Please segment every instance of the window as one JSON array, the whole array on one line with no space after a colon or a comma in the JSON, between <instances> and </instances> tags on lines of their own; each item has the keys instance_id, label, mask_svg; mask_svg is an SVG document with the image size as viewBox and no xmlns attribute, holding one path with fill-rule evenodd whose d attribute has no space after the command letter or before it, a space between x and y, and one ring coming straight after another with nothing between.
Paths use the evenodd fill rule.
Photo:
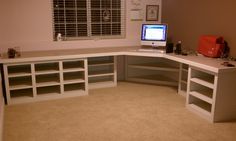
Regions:
<instances>
[{"instance_id":1,"label":"window","mask_svg":"<svg viewBox=\"0 0 236 141\"><path fill-rule=\"evenodd\" d=\"M125 29L125 0L53 0L53 18L54 24L53 22L54 32L54 40L57 40L58 34L64 40L90 39L95 38L119 38L124 37Z\"/></svg>"}]
</instances>

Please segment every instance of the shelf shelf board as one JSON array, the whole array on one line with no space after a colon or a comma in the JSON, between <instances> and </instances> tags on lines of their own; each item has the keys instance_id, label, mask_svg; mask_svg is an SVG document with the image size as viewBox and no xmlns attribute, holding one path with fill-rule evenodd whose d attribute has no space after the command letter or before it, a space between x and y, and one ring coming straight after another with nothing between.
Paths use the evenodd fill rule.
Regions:
<instances>
[{"instance_id":1,"label":"shelf shelf board","mask_svg":"<svg viewBox=\"0 0 236 141\"><path fill-rule=\"evenodd\" d=\"M179 72L179 68L177 67L169 66L165 64L161 63L160 64L150 63L147 63L143 64L133 64L129 65L130 68L145 69L152 70L167 71L175 72Z\"/></svg>"},{"instance_id":2,"label":"shelf shelf board","mask_svg":"<svg viewBox=\"0 0 236 141\"><path fill-rule=\"evenodd\" d=\"M41 71L36 71L35 74L37 75L50 74L54 74L59 73L59 70L39 70Z\"/></svg>"},{"instance_id":3,"label":"shelf shelf board","mask_svg":"<svg viewBox=\"0 0 236 141\"><path fill-rule=\"evenodd\" d=\"M18 85L14 85L10 86L10 90L17 90L24 89L28 89L34 87L30 84L20 84Z\"/></svg>"},{"instance_id":4,"label":"shelf shelf board","mask_svg":"<svg viewBox=\"0 0 236 141\"><path fill-rule=\"evenodd\" d=\"M60 93L55 91L56 92L49 92L41 93L37 93L37 98L42 97L54 97L56 95L60 95Z\"/></svg>"},{"instance_id":5,"label":"shelf shelf board","mask_svg":"<svg viewBox=\"0 0 236 141\"><path fill-rule=\"evenodd\" d=\"M178 86L178 84L177 80L174 80L170 78L160 75L145 75L145 76L129 77L127 80L131 81L142 82L146 83L159 84L174 86Z\"/></svg>"},{"instance_id":6,"label":"shelf shelf board","mask_svg":"<svg viewBox=\"0 0 236 141\"><path fill-rule=\"evenodd\" d=\"M25 72L20 72L18 73L12 73L8 74L9 79L10 78L15 77L20 77L31 76L33 74Z\"/></svg>"},{"instance_id":7,"label":"shelf shelf board","mask_svg":"<svg viewBox=\"0 0 236 141\"><path fill-rule=\"evenodd\" d=\"M214 85L213 82L211 82L198 78L193 78L189 79L193 82L194 82L207 87L213 89L214 89Z\"/></svg>"},{"instance_id":8,"label":"shelf shelf board","mask_svg":"<svg viewBox=\"0 0 236 141\"><path fill-rule=\"evenodd\" d=\"M194 104L188 104L189 107L199 113L199 112L208 118L212 117L211 116L211 112L208 111L210 110L209 107L205 107L201 105L201 106Z\"/></svg>"},{"instance_id":9,"label":"shelf shelf board","mask_svg":"<svg viewBox=\"0 0 236 141\"><path fill-rule=\"evenodd\" d=\"M56 81L50 81L48 82L44 82L36 83L36 87L42 87L53 86L60 85L60 82Z\"/></svg>"},{"instance_id":10,"label":"shelf shelf board","mask_svg":"<svg viewBox=\"0 0 236 141\"><path fill-rule=\"evenodd\" d=\"M83 68L65 68L64 67L63 72L72 72L85 71L85 69Z\"/></svg>"},{"instance_id":11,"label":"shelf shelf board","mask_svg":"<svg viewBox=\"0 0 236 141\"><path fill-rule=\"evenodd\" d=\"M65 93L61 95L61 97L66 98L72 97L83 96L88 95L88 91L86 91L82 89L78 89L76 90L68 90L63 92Z\"/></svg>"},{"instance_id":12,"label":"shelf shelf board","mask_svg":"<svg viewBox=\"0 0 236 141\"><path fill-rule=\"evenodd\" d=\"M68 84L81 83L85 83L85 80L83 79L75 79L71 80L64 80L63 84Z\"/></svg>"},{"instance_id":13,"label":"shelf shelf board","mask_svg":"<svg viewBox=\"0 0 236 141\"><path fill-rule=\"evenodd\" d=\"M88 85L90 90L91 89L101 88L108 87L112 87L116 86L116 83L113 81L102 81L100 82L90 82Z\"/></svg>"},{"instance_id":14,"label":"shelf shelf board","mask_svg":"<svg viewBox=\"0 0 236 141\"><path fill-rule=\"evenodd\" d=\"M204 101L210 104L214 103L213 102L213 99L207 96L205 95L207 94L203 94L196 91L191 91L189 94Z\"/></svg>"},{"instance_id":15,"label":"shelf shelf board","mask_svg":"<svg viewBox=\"0 0 236 141\"><path fill-rule=\"evenodd\" d=\"M105 71L95 71L93 72L89 72L88 77L93 77L106 76L112 76L115 74L113 72Z\"/></svg>"},{"instance_id":16,"label":"shelf shelf board","mask_svg":"<svg viewBox=\"0 0 236 141\"><path fill-rule=\"evenodd\" d=\"M17 104L22 103L29 102L35 99L34 97L26 96L23 96L19 97L13 97L9 100L11 101L7 101L10 102L7 104L11 104L9 103L13 104Z\"/></svg>"}]
</instances>

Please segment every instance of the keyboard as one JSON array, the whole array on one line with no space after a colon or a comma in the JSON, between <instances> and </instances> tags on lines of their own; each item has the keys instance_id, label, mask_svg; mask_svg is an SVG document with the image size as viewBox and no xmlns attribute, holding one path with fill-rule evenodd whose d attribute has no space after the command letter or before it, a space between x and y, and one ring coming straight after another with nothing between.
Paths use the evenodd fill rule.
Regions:
<instances>
[{"instance_id":1,"label":"keyboard","mask_svg":"<svg viewBox=\"0 0 236 141\"><path fill-rule=\"evenodd\" d=\"M164 50L156 49L139 49L136 51L145 52L150 52L161 53L165 53L165 51Z\"/></svg>"}]
</instances>

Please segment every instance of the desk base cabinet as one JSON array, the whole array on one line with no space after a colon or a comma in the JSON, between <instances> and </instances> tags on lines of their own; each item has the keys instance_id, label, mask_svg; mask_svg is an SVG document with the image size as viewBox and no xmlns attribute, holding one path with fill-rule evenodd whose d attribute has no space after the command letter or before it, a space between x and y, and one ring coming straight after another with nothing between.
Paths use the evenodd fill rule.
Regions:
<instances>
[{"instance_id":1,"label":"desk base cabinet","mask_svg":"<svg viewBox=\"0 0 236 141\"><path fill-rule=\"evenodd\" d=\"M126 56L126 80L128 81L146 83L163 85L174 86L178 86L179 72L179 63L163 58L144 57L138 56Z\"/></svg>"},{"instance_id":2,"label":"desk base cabinet","mask_svg":"<svg viewBox=\"0 0 236 141\"><path fill-rule=\"evenodd\" d=\"M188 72L189 70L188 77L187 98L186 102L187 108L192 111L204 118L212 122L223 121L234 119L236 118L236 93L235 95L236 88L234 83L236 78L236 73L232 71L232 72L223 73L219 72L220 73L215 73L194 67L190 66Z\"/></svg>"},{"instance_id":3,"label":"desk base cabinet","mask_svg":"<svg viewBox=\"0 0 236 141\"><path fill-rule=\"evenodd\" d=\"M116 69L117 63L117 57L115 56L104 56L100 57L92 57L88 58L88 79L89 89L103 88L106 87L113 87L117 85L117 67Z\"/></svg>"},{"instance_id":4,"label":"desk base cabinet","mask_svg":"<svg viewBox=\"0 0 236 141\"><path fill-rule=\"evenodd\" d=\"M60 60L40 62L35 62L11 64L4 64L3 69L4 67L4 72L6 92L7 102L9 104L23 103L28 102L44 100L61 98L66 97L71 97L84 95L88 94L87 59L73 59L71 60Z\"/></svg>"}]
</instances>

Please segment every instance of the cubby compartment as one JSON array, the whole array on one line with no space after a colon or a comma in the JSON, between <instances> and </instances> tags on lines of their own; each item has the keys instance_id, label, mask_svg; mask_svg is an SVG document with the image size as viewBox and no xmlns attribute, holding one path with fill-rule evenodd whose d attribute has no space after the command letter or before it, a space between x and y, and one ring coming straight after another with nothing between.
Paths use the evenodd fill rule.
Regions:
<instances>
[{"instance_id":1,"label":"cubby compartment","mask_svg":"<svg viewBox=\"0 0 236 141\"><path fill-rule=\"evenodd\" d=\"M14 90L10 90L10 97L12 100L17 99L29 98L33 98L33 89L31 88L27 88L29 89L24 89Z\"/></svg>"},{"instance_id":2,"label":"cubby compartment","mask_svg":"<svg viewBox=\"0 0 236 141\"><path fill-rule=\"evenodd\" d=\"M89 74L88 72L89 77L103 76L108 75L113 75L114 73L114 65L101 65L103 66L97 65L96 68L93 64L93 66L89 66Z\"/></svg>"},{"instance_id":3,"label":"cubby compartment","mask_svg":"<svg viewBox=\"0 0 236 141\"><path fill-rule=\"evenodd\" d=\"M49 86L56 85L60 85L60 78L59 74L44 74L42 75L36 75L36 86L39 87Z\"/></svg>"},{"instance_id":4,"label":"cubby compartment","mask_svg":"<svg viewBox=\"0 0 236 141\"><path fill-rule=\"evenodd\" d=\"M78 96L82 95L86 95L88 92L87 59L74 59L72 60L52 60L37 62L31 62L27 64L15 63L17 64L5 64L3 67L5 74L6 93L7 103L10 104L14 104L44 100L61 98ZM76 84L70 86L69 84ZM73 93L76 89L76 93Z\"/></svg>"},{"instance_id":5,"label":"cubby compartment","mask_svg":"<svg viewBox=\"0 0 236 141\"><path fill-rule=\"evenodd\" d=\"M85 84L83 83L74 83L72 84L65 84L64 87L64 91L67 92L72 92L85 91Z\"/></svg>"},{"instance_id":6,"label":"cubby compartment","mask_svg":"<svg viewBox=\"0 0 236 141\"><path fill-rule=\"evenodd\" d=\"M60 90L60 85L55 85L57 86L49 86L41 87L37 87L37 96L43 96L50 95L48 96L52 95L56 95L61 93Z\"/></svg>"},{"instance_id":7,"label":"cubby compartment","mask_svg":"<svg viewBox=\"0 0 236 141\"><path fill-rule=\"evenodd\" d=\"M88 59L88 77L89 87L90 89L97 88L107 87L116 86L117 84L116 80L117 82L116 61L116 57L114 56L105 56L101 57L93 57Z\"/></svg>"},{"instance_id":8,"label":"cubby compartment","mask_svg":"<svg viewBox=\"0 0 236 141\"><path fill-rule=\"evenodd\" d=\"M197 98L197 97L190 95L189 98L189 106L201 114L203 114L203 116L206 116L210 118L212 110L212 104L206 103L208 102L202 101L203 100Z\"/></svg>"},{"instance_id":9,"label":"cubby compartment","mask_svg":"<svg viewBox=\"0 0 236 141\"><path fill-rule=\"evenodd\" d=\"M59 73L59 62L41 62L43 63L39 63L35 64L35 73L38 74L46 74L55 73Z\"/></svg>"},{"instance_id":10,"label":"cubby compartment","mask_svg":"<svg viewBox=\"0 0 236 141\"><path fill-rule=\"evenodd\" d=\"M191 110L197 113L207 119L213 122L215 120L214 117L215 117L214 112L216 100L215 99L217 88L217 75L212 72L190 66L189 73L190 79L189 81L187 102L187 107Z\"/></svg>"},{"instance_id":11,"label":"cubby compartment","mask_svg":"<svg viewBox=\"0 0 236 141\"><path fill-rule=\"evenodd\" d=\"M89 79L89 83L93 83L104 82L113 82L114 80L114 76L112 75L108 76L110 75L106 76L94 77L92 77Z\"/></svg>"},{"instance_id":12,"label":"cubby compartment","mask_svg":"<svg viewBox=\"0 0 236 141\"><path fill-rule=\"evenodd\" d=\"M76 71L78 72L71 72L63 73L63 80L64 84L72 83L85 82L85 74L84 73L86 72L81 71L83 72L79 71Z\"/></svg>"},{"instance_id":13,"label":"cubby compartment","mask_svg":"<svg viewBox=\"0 0 236 141\"><path fill-rule=\"evenodd\" d=\"M91 66L89 67L94 66L102 66L113 65L114 63L114 57L112 56L106 56L104 57L97 57L89 58L88 62L88 66Z\"/></svg>"},{"instance_id":14,"label":"cubby compartment","mask_svg":"<svg viewBox=\"0 0 236 141\"><path fill-rule=\"evenodd\" d=\"M67 60L63 61L63 70L66 71L80 70L84 70L85 67L84 60Z\"/></svg>"},{"instance_id":15,"label":"cubby compartment","mask_svg":"<svg viewBox=\"0 0 236 141\"><path fill-rule=\"evenodd\" d=\"M213 102L213 89L209 88L205 86L203 86L199 84L194 82L190 82L190 90L189 94L198 98L204 101L210 103L208 104L212 104Z\"/></svg>"},{"instance_id":16,"label":"cubby compartment","mask_svg":"<svg viewBox=\"0 0 236 141\"><path fill-rule=\"evenodd\" d=\"M31 65L29 64L23 64L21 65L9 65L7 68L8 73L8 77L14 77L23 76L27 76L31 75Z\"/></svg>"},{"instance_id":17,"label":"cubby compartment","mask_svg":"<svg viewBox=\"0 0 236 141\"><path fill-rule=\"evenodd\" d=\"M213 89L214 87L214 80L215 76L213 74L204 72L204 71L199 70L195 69L192 69L191 72L191 77L190 81L193 81L194 82L202 85Z\"/></svg>"},{"instance_id":18,"label":"cubby compartment","mask_svg":"<svg viewBox=\"0 0 236 141\"><path fill-rule=\"evenodd\" d=\"M32 80L31 76L24 76L20 77L10 77L9 80L9 86L10 90L23 89L28 88L32 88Z\"/></svg>"},{"instance_id":19,"label":"cubby compartment","mask_svg":"<svg viewBox=\"0 0 236 141\"><path fill-rule=\"evenodd\" d=\"M158 59L151 57L142 57L128 56L130 57L126 57L126 80L131 81L148 83L157 84L174 86L178 86L179 72L179 63L162 58L158 58Z\"/></svg>"},{"instance_id":20,"label":"cubby compartment","mask_svg":"<svg viewBox=\"0 0 236 141\"><path fill-rule=\"evenodd\" d=\"M88 82L89 84L89 88L92 89L104 87L104 86L108 87L112 87L117 84L116 83L115 81L114 83L114 76L112 75L108 75L106 76L94 77L90 77Z\"/></svg>"}]
</instances>

